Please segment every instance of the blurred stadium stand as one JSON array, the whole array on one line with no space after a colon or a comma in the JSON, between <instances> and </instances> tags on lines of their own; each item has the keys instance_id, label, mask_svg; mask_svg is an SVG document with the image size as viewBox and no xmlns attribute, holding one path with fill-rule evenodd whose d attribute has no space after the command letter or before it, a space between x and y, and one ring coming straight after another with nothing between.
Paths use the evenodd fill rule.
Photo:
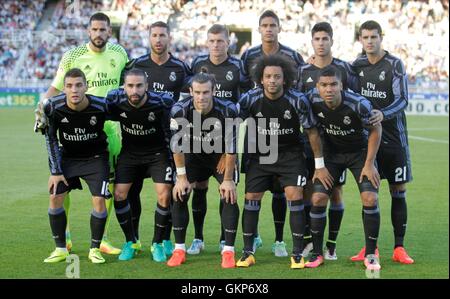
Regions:
<instances>
[{"instance_id":1,"label":"blurred stadium stand","mask_svg":"<svg viewBox=\"0 0 450 299\"><path fill-rule=\"evenodd\" d=\"M402 59L407 68L411 98L448 101L449 55L449 0L412 1L404 0L376 0L372 1L326 0L301 1L293 0L223 0L219 1L205 0L188 1L184 0L98 0L92 1L70 0L9 0L0 3L0 108L2 104L1 98L7 87L22 90L30 88L46 89L54 76L63 53L74 46L87 41L86 29L91 14L97 11L103 11L111 17L115 35L111 40L124 46L131 59L149 52L148 27L155 21L166 21L171 27L173 39L171 53L189 63L194 56L206 52L206 32L213 23L226 24L235 35L232 52L237 58L246 47L260 44L260 39L257 29L259 16L264 9L271 8L279 15L282 28L280 42L294 48L306 58L312 55L310 30L316 22L327 21L332 24L334 31L333 55L347 61L352 61L362 49L357 39L358 25L369 19L377 20L382 26L385 34L383 44L384 48Z\"/></svg>"}]
</instances>

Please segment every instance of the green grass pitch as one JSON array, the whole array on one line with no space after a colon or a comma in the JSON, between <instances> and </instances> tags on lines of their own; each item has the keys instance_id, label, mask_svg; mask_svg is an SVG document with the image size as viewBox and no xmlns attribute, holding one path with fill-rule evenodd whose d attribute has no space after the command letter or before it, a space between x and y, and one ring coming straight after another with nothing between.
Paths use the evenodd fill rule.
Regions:
<instances>
[{"instance_id":1,"label":"green grass pitch","mask_svg":"<svg viewBox=\"0 0 450 299\"><path fill-rule=\"evenodd\" d=\"M150 257L150 243L153 232L153 213L155 206L155 196L151 182L147 181L141 196L143 208L140 230L141 239L145 251L129 262L119 262L116 256L105 256L108 262L103 265L92 265L87 258L90 237L89 220L91 205L87 189L73 192L70 219L74 246L72 252L80 257L80 278L278 278L366 278L363 264L349 261L349 257L358 251L363 244L363 234L361 218L361 204L353 178L349 176L344 188L345 212L337 247L338 260L316 269L289 270L289 258L277 258L271 254L271 245L274 239L274 227L272 219L270 194L266 193L262 206L259 228L264 244L256 253L257 264L247 269L221 269L218 245L219 227L217 183L211 180L208 197L208 211L205 223L206 250L198 256L187 256L187 263L174 269L152 261ZM47 187L48 169L44 138L40 135L33 133L33 114L31 109L1 109L0 114L0 183L1 189L0 228L1 243L0 256L0 278L65 278L67 263L47 265L41 261L54 249L47 216L48 200ZM407 198L408 206L408 225L405 245L410 254L417 262L412 265L402 265L392 262L393 235L390 217L390 198L386 182L382 183L380 197L382 222L379 241L382 269L379 278L449 278L448 252L449 196L449 144L448 117L410 116L408 122L414 181L408 186ZM114 214L111 222L109 236L114 245L121 246L124 238ZM241 228L239 224L236 248L238 258L243 245ZM242 210L244 180L242 176L239 186L239 202ZM188 247L193 237L193 225L191 216L187 237ZM288 221L285 226L285 239L290 249L291 243Z\"/></svg>"}]
</instances>

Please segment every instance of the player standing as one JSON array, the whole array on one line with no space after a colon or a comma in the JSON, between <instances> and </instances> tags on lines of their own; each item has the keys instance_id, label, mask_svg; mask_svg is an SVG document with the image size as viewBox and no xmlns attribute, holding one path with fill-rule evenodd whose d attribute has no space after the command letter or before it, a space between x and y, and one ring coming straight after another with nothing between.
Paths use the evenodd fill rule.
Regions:
<instances>
[{"instance_id":1,"label":"player standing","mask_svg":"<svg viewBox=\"0 0 450 299\"><path fill-rule=\"evenodd\" d=\"M350 89L355 90L357 86L356 78L350 64L332 56L331 48L333 44L333 30L330 24L326 22L319 22L313 26L311 32L312 38L311 42L314 52L314 59L312 63L303 65L299 69L297 89L305 93L315 88L318 79L318 75L322 69L329 65L333 65L337 67L341 74L342 82L344 90ZM344 171L338 181L336 181L330 198L330 206L328 211L329 223L329 231L324 258L328 260L336 260L336 242L344 212L344 205L342 197L342 187L345 183L346 177L346 171ZM306 219L305 238L305 248L302 255L306 256L309 254L312 248L312 238L310 232L310 218L312 187L312 177L314 173L314 157L306 138L305 141L305 146L306 162L308 170L308 179L304 195Z\"/></svg>"},{"instance_id":2,"label":"player standing","mask_svg":"<svg viewBox=\"0 0 450 299\"><path fill-rule=\"evenodd\" d=\"M251 82L243 72L243 65L242 61L229 55L228 51L230 43L228 30L224 25L215 24L207 31L207 42L209 54L197 56L192 63L191 69L194 74L203 72L213 74L215 78L215 92L214 96L224 101L229 101L235 104L238 102L241 89L249 89L251 86ZM208 181L198 182L193 190L192 205L192 212L195 231L195 235L192 244L187 251L188 254L199 254L204 247L203 234L203 226L207 208L207 201ZM217 171L223 175L225 160L225 154L219 162ZM225 236L223 228L221 226L220 247L221 251L225 243ZM219 215L222 215L223 203L221 199L219 207Z\"/></svg>"},{"instance_id":3,"label":"player standing","mask_svg":"<svg viewBox=\"0 0 450 299\"><path fill-rule=\"evenodd\" d=\"M143 177L152 177L157 195L157 201L154 219L154 233L151 250L153 259L158 262L166 261L166 254L162 246L163 235L168 224L174 170L169 148L170 132L169 126L170 120L169 115L173 100L169 95L162 93L156 93L148 91L147 78L145 72L139 69L131 69L125 73L123 89L117 89L109 92L107 98L108 106L113 119L120 122L122 134L122 149L118 157L116 172L114 195L114 204L118 220L127 239L118 260L131 260L134 256L135 250L136 236L133 225L131 208L127 199L129 191L135 180L139 180Z\"/></svg>"},{"instance_id":4,"label":"player standing","mask_svg":"<svg viewBox=\"0 0 450 299\"><path fill-rule=\"evenodd\" d=\"M382 27L376 22L371 20L362 24L359 30L360 38L365 54L354 61L353 66L359 78L359 93L370 100L374 108L374 114L371 118L371 123L381 123L383 130L381 144L377 156L377 161L382 177L388 180L392 199L391 206L391 218L394 230L395 243L394 247L393 260L405 264L411 264L415 261L409 256L404 248L404 237L406 232L407 218L406 191L406 184L412 180L411 165L405 112L408 102L407 76L402 61L382 48ZM362 259L364 255L364 247L352 260L356 261Z\"/></svg>"},{"instance_id":5,"label":"player standing","mask_svg":"<svg viewBox=\"0 0 450 299\"><path fill-rule=\"evenodd\" d=\"M166 93L172 97L175 102L179 100L181 92L187 87L191 74L188 66L183 62L172 55L169 51L171 38L169 26L165 22L158 21L150 25L149 39L151 52L131 61L127 68L135 68L143 70L147 76L148 87L149 91ZM137 178L133 184L128 195L129 200L133 216L133 223L137 239L139 239L139 225L141 210L140 193L142 189L143 182L143 178ZM173 253L173 245L170 239L172 221L169 213L169 223L165 231L163 239L163 245L166 255L169 256Z\"/></svg>"},{"instance_id":6,"label":"player standing","mask_svg":"<svg viewBox=\"0 0 450 299\"><path fill-rule=\"evenodd\" d=\"M253 243L256 233L261 202L264 192L272 187L274 178L278 179L286 195L290 212L290 224L293 241L293 248L291 260L291 268L296 269L304 267L304 260L302 256L305 220L303 200L303 187L306 183L306 168L304 163L303 144L300 139L300 128L303 127L308 133L315 157L321 157L321 144L319 135L311 116L309 103L305 96L291 87L296 76L295 69L289 59L282 55L263 56L257 61L253 70L253 79L260 87L249 91L242 96L239 103L241 108L240 114L243 119L247 119L247 126L251 120L257 123L254 129L249 128L249 141L255 141L258 146L255 153L250 156L248 166L245 185L245 203L242 222L244 239L244 253L242 257L237 263L237 267L248 267L255 264ZM328 182L330 178L325 168L315 170L322 181ZM278 155L269 163L262 163L262 158L266 156ZM270 147L268 152L264 153L261 144L266 144ZM255 148L250 143L247 149ZM274 135L276 139L272 142Z\"/></svg>"},{"instance_id":7,"label":"player standing","mask_svg":"<svg viewBox=\"0 0 450 299\"><path fill-rule=\"evenodd\" d=\"M281 30L279 18L273 11L267 9L260 17L258 30L261 35L261 45L253 47L245 51L241 58L244 64L244 68L246 75L251 73L256 61L259 57L274 54L280 54L285 55L292 59L296 69L305 63L301 55L292 49L278 42L278 35ZM277 181L271 189L273 195L272 202L272 209L275 228L275 241L272 247L272 252L277 256L287 256L286 246L283 240L283 232L287 209L285 196ZM248 159L245 151L242 157L242 172L245 173L246 164ZM262 246L262 241L258 233L255 239L255 248ZM259 84L259 82L254 83Z\"/></svg>"}]
</instances>

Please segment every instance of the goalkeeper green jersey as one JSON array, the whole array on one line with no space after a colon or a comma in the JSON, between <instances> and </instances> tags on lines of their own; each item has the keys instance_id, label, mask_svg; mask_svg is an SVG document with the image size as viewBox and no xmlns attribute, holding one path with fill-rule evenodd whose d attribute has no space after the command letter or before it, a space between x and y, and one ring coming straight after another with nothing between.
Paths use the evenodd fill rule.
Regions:
<instances>
[{"instance_id":1,"label":"goalkeeper green jersey","mask_svg":"<svg viewBox=\"0 0 450 299\"><path fill-rule=\"evenodd\" d=\"M103 52L95 52L86 44L77 47L70 50L64 54L59 66L56 76L51 85L58 90L63 90L63 81L65 73L72 68L78 68L82 70L86 76L88 87L87 93L100 97L105 97L110 90L118 88L120 84L121 73L128 61L128 57L126 51L122 46L108 42Z\"/></svg>"}]
</instances>

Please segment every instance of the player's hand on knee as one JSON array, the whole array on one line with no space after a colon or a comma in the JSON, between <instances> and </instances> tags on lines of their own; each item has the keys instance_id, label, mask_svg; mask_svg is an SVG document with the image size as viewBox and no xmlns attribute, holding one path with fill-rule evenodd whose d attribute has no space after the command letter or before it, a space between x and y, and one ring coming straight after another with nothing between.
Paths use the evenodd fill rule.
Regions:
<instances>
[{"instance_id":1,"label":"player's hand on knee","mask_svg":"<svg viewBox=\"0 0 450 299\"><path fill-rule=\"evenodd\" d=\"M188 181L186 177L187 176L179 176L178 175L177 180L172 192L173 192L173 196L174 200L178 200L183 201L186 197L191 191L191 185Z\"/></svg>"},{"instance_id":2,"label":"player's hand on knee","mask_svg":"<svg viewBox=\"0 0 450 299\"><path fill-rule=\"evenodd\" d=\"M359 180L359 183L362 183L364 175L369 180L374 187L378 189L380 185L380 176L377 169L373 163L364 166L361 172Z\"/></svg>"},{"instance_id":3,"label":"player's hand on knee","mask_svg":"<svg viewBox=\"0 0 450 299\"><path fill-rule=\"evenodd\" d=\"M57 189L59 183L62 182L67 186L68 186L68 183L63 175L52 175L49 177L48 186L49 192L53 194L54 195L56 195Z\"/></svg>"},{"instance_id":4,"label":"player's hand on knee","mask_svg":"<svg viewBox=\"0 0 450 299\"><path fill-rule=\"evenodd\" d=\"M380 125L384 118L384 117L383 113L379 110L375 109L373 109L371 113L371 115L369 119L369 123L373 126L375 126Z\"/></svg>"},{"instance_id":5,"label":"player's hand on knee","mask_svg":"<svg viewBox=\"0 0 450 299\"><path fill-rule=\"evenodd\" d=\"M236 186L233 180L224 180L219 187L219 190L221 198L225 199L225 202L233 204L237 202Z\"/></svg>"},{"instance_id":6,"label":"player's hand on knee","mask_svg":"<svg viewBox=\"0 0 450 299\"><path fill-rule=\"evenodd\" d=\"M217 165L216 169L218 174L223 174L225 170L225 164L226 158L225 160L226 154L223 154L220 159Z\"/></svg>"},{"instance_id":7,"label":"player's hand on knee","mask_svg":"<svg viewBox=\"0 0 450 299\"><path fill-rule=\"evenodd\" d=\"M324 168L320 168L316 169L312 180L313 182L317 179L320 181L325 188L327 190L332 189L334 180L330 173L328 171L326 167L322 167Z\"/></svg>"},{"instance_id":8,"label":"player's hand on knee","mask_svg":"<svg viewBox=\"0 0 450 299\"><path fill-rule=\"evenodd\" d=\"M34 111L35 117L35 122L34 131L44 133L48 125L48 118L45 113L44 110L44 104L47 99L46 99L42 101L39 101L37 107Z\"/></svg>"}]
</instances>

